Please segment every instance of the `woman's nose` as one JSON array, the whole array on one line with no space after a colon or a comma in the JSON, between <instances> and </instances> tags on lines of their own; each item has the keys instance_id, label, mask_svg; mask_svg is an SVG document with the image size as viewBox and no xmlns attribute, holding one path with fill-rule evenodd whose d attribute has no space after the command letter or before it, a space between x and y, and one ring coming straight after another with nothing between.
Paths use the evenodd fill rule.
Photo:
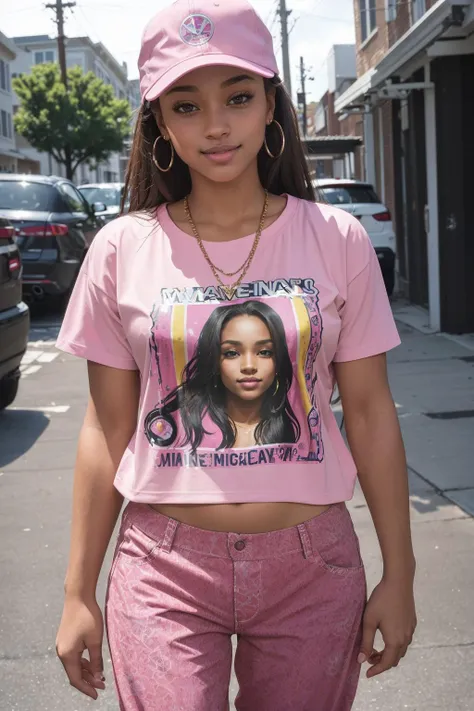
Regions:
<instances>
[{"instance_id":1,"label":"woman's nose","mask_svg":"<svg viewBox=\"0 0 474 711\"><path fill-rule=\"evenodd\" d=\"M222 107L216 105L216 107L208 109L206 116L206 137L213 140L220 139L230 133L230 128L225 111Z\"/></svg>"},{"instance_id":2,"label":"woman's nose","mask_svg":"<svg viewBox=\"0 0 474 711\"><path fill-rule=\"evenodd\" d=\"M257 366L256 359L254 354L248 354L244 355L241 361L241 371L247 374L250 373L255 373L257 370Z\"/></svg>"}]
</instances>

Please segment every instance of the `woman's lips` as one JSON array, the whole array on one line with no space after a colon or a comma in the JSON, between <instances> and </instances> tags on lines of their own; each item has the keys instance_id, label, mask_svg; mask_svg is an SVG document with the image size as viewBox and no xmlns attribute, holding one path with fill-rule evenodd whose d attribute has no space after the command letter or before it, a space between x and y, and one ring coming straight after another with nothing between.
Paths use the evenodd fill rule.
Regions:
<instances>
[{"instance_id":1,"label":"woman's lips","mask_svg":"<svg viewBox=\"0 0 474 711\"><path fill-rule=\"evenodd\" d=\"M224 146L226 147L212 149L208 151L203 152L204 156L214 163L223 164L227 163L232 160L235 154L239 148L239 146L231 147L233 146Z\"/></svg>"},{"instance_id":2,"label":"woman's lips","mask_svg":"<svg viewBox=\"0 0 474 711\"><path fill-rule=\"evenodd\" d=\"M250 379L246 380L242 380L238 381L239 385L245 390L251 391L257 389L260 384L261 381L258 379Z\"/></svg>"}]
</instances>

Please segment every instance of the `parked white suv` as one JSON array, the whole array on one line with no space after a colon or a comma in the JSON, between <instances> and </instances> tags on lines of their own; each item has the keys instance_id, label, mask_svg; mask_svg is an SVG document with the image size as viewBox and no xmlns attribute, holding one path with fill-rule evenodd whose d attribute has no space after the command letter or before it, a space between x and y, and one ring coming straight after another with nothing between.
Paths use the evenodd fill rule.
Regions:
<instances>
[{"instance_id":1,"label":"parked white suv","mask_svg":"<svg viewBox=\"0 0 474 711\"><path fill-rule=\"evenodd\" d=\"M390 213L386 206L380 201L372 185L368 183L359 181L342 179L322 179L313 181L313 185L327 202L349 212L359 219L369 236L377 254L388 294L392 294L394 287L394 280L396 245L395 235Z\"/></svg>"}]
</instances>

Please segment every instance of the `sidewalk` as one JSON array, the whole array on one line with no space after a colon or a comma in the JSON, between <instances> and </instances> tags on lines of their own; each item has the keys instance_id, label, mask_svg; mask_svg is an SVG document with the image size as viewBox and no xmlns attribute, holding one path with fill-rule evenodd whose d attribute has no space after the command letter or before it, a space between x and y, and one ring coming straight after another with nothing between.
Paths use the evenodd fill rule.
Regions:
<instances>
[{"instance_id":1,"label":"sidewalk","mask_svg":"<svg viewBox=\"0 0 474 711\"><path fill-rule=\"evenodd\" d=\"M389 371L392 390L398 409L411 473L420 477L437 489L444 497L457 504L468 513L474 516L474 337L424 333L409 327L408 323L415 323L417 310L404 307L398 310L396 304L394 310L403 344L389 356Z\"/></svg>"},{"instance_id":2,"label":"sidewalk","mask_svg":"<svg viewBox=\"0 0 474 711\"><path fill-rule=\"evenodd\" d=\"M353 711L474 711L474 612L471 599L474 586L474 458L474 351L440 334L422 333L405 324L416 324L416 317L404 307L398 324L403 344L389 355L389 373L392 390L399 413L409 467L413 539L417 561L416 591L418 618L418 629L408 654L399 667L373 680L362 679ZM378 583L381 573L380 555L375 533L362 493L358 491L349 506L359 535L367 572L369 591Z\"/></svg>"}]
</instances>

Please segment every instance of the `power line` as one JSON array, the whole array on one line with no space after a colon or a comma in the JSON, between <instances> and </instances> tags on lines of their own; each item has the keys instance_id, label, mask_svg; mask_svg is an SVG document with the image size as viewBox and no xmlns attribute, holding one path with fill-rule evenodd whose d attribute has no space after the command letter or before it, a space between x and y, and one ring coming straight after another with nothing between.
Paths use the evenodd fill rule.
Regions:
<instances>
[{"instance_id":1,"label":"power line","mask_svg":"<svg viewBox=\"0 0 474 711\"><path fill-rule=\"evenodd\" d=\"M81 18L86 22L84 26L81 19L81 23L86 31L87 35L91 34L91 30L94 37L95 35L96 40L102 44L104 44L99 34L96 30L92 22L89 20L84 11L82 4L77 6L77 8L81 14ZM75 12L77 20L77 14Z\"/></svg>"},{"instance_id":2,"label":"power line","mask_svg":"<svg viewBox=\"0 0 474 711\"><path fill-rule=\"evenodd\" d=\"M298 17L299 18L295 18L291 26L288 31L288 35L290 35L294 29L300 18Z\"/></svg>"},{"instance_id":3,"label":"power line","mask_svg":"<svg viewBox=\"0 0 474 711\"><path fill-rule=\"evenodd\" d=\"M274 0L274 1L268 13L264 22L268 29L272 29L269 25L270 20L273 14L272 26L277 18L277 10L278 0Z\"/></svg>"}]
</instances>

